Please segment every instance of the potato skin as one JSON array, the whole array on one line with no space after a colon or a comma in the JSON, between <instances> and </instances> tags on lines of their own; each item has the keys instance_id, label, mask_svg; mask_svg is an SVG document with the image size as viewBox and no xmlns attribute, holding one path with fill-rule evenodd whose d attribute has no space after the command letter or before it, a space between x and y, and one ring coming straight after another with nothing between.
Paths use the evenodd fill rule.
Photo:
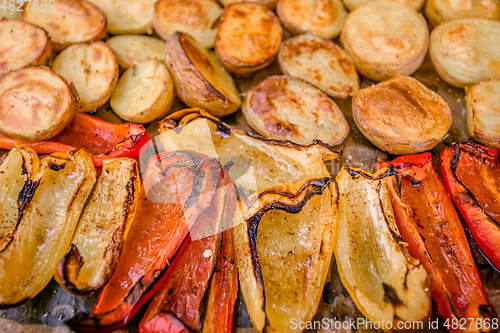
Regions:
<instances>
[{"instance_id":1,"label":"potato skin","mask_svg":"<svg viewBox=\"0 0 500 333\"><path fill-rule=\"evenodd\" d=\"M353 99L352 105L354 121L364 136L380 149L398 155L419 153L433 148L444 139L451 125L451 111L447 103L436 93L427 88L417 80L411 77L397 76L389 80L367 88L359 90Z\"/></svg>"},{"instance_id":2,"label":"potato skin","mask_svg":"<svg viewBox=\"0 0 500 333\"><path fill-rule=\"evenodd\" d=\"M500 2L496 0L459 0L461 1L453 0L427 0L425 6L425 15L430 24L435 27L442 23L442 22L456 19L469 18L478 18L500 20Z\"/></svg>"},{"instance_id":3,"label":"potato skin","mask_svg":"<svg viewBox=\"0 0 500 333\"><path fill-rule=\"evenodd\" d=\"M401 4L387 1L375 1L367 4L356 9L349 14L344 24L340 39L342 44L354 60L357 69L360 74L371 80L378 81L386 80L397 75L409 75L413 73L419 68L423 61L429 45L429 35L426 22L422 15L409 7Z\"/></svg>"},{"instance_id":4,"label":"potato skin","mask_svg":"<svg viewBox=\"0 0 500 333\"><path fill-rule=\"evenodd\" d=\"M387 0L390 1L399 3L404 4L418 11L420 11L424 5L425 1L426 0ZM344 5L346 6L349 11L352 11L360 6L361 6L367 3L376 1L378 0L343 0Z\"/></svg>"},{"instance_id":5,"label":"potato skin","mask_svg":"<svg viewBox=\"0 0 500 333\"><path fill-rule=\"evenodd\" d=\"M296 77L304 80L316 86L330 96L341 98L347 98L353 96L359 88L359 80L353 60L346 51L342 49L331 40L309 34L305 34L294 37L288 39L281 44L278 56L279 65L284 74Z\"/></svg>"},{"instance_id":6,"label":"potato skin","mask_svg":"<svg viewBox=\"0 0 500 333\"><path fill-rule=\"evenodd\" d=\"M290 76L283 75L269 77L248 92L242 107L243 114L249 125L261 135L275 139L288 140L305 144L312 144L316 139L333 146L341 143L349 133L349 127L345 118L338 106L323 92L309 83Z\"/></svg>"},{"instance_id":7,"label":"potato skin","mask_svg":"<svg viewBox=\"0 0 500 333\"><path fill-rule=\"evenodd\" d=\"M75 106L76 102L72 92L66 80L47 67L41 66L39 67L28 67L11 72L0 79L0 131L8 135L22 140L31 141L47 140L57 135L72 119L76 110Z\"/></svg>"},{"instance_id":8,"label":"potato skin","mask_svg":"<svg viewBox=\"0 0 500 333\"><path fill-rule=\"evenodd\" d=\"M342 0L280 0L277 6L276 12L282 23L293 35L297 35L308 32L312 33L321 37L332 39L339 35L346 17L347 13L341 1Z\"/></svg>"},{"instance_id":9,"label":"potato skin","mask_svg":"<svg viewBox=\"0 0 500 333\"><path fill-rule=\"evenodd\" d=\"M158 0L155 5L155 11L153 21L153 26L155 30L162 39L167 40L171 34L177 31L188 33L202 46L209 49L213 47L217 30L212 27L214 23L222 13L222 9L217 3L210 0Z\"/></svg>"},{"instance_id":10,"label":"potato skin","mask_svg":"<svg viewBox=\"0 0 500 333\"><path fill-rule=\"evenodd\" d=\"M214 116L221 117L232 113L238 110L241 104L241 98L230 74L226 72L222 65L214 54L204 49L190 36L181 32L176 32L171 36L167 42L167 51L166 64L174 82L176 92L180 99L187 105L191 107L197 107L205 109Z\"/></svg>"},{"instance_id":11,"label":"potato skin","mask_svg":"<svg viewBox=\"0 0 500 333\"><path fill-rule=\"evenodd\" d=\"M155 37L140 35L118 35L107 40L106 43L111 49L116 56L119 66L126 69L135 63L152 60L157 60L164 63L166 51L166 45L165 41Z\"/></svg>"},{"instance_id":12,"label":"potato skin","mask_svg":"<svg viewBox=\"0 0 500 333\"><path fill-rule=\"evenodd\" d=\"M91 3L84 0L55 0L54 6L55 10L40 11L42 10L35 11L29 2L25 3L23 10L23 16L25 20L46 30L50 36L53 46L56 51L60 51L73 44L92 41L104 38L106 34L106 18L102 12L95 6Z\"/></svg>"},{"instance_id":13,"label":"potato skin","mask_svg":"<svg viewBox=\"0 0 500 333\"><path fill-rule=\"evenodd\" d=\"M500 22L491 20L470 18L444 22L434 29L431 34L429 53L433 64L440 77L446 82L454 86L459 87L469 86L492 78L500 76Z\"/></svg>"},{"instance_id":14,"label":"potato skin","mask_svg":"<svg viewBox=\"0 0 500 333\"><path fill-rule=\"evenodd\" d=\"M466 115L469 134L477 141L493 148L500 149L500 78L494 78L484 82L480 83L470 87L465 87L466 94L465 98L466 106Z\"/></svg>"},{"instance_id":15,"label":"potato skin","mask_svg":"<svg viewBox=\"0 0 500 333\"><path fill-rule=\"evenodd\" d=\"M228 71L234 74L246 74L254 72L267 66L274 60L278 51L282 38L283 31L279 20L274 13L265 6L249 2L228 5L224 10L222 15L217 22L218 29L215 41L215 52L217 56ZM237 45L242 47L235 47Z\"/></svg>"},{"instance_id":16,"label":"potato skin","mask_svg":"<svg viewBox=\"0 0 500 333\"><path fill-rule=\"evenodd\" d=\"M55 59L52 68L54 72L65 78L68 82L73 83L78 93L79 97L76 107L78 112L90 112L104 105L109 99L117 83L119 71L118 64L115 56L107 44L101 41L97 41L89 44L76 44L69 47L60 53Z\"/></svg>"}]
</instances>

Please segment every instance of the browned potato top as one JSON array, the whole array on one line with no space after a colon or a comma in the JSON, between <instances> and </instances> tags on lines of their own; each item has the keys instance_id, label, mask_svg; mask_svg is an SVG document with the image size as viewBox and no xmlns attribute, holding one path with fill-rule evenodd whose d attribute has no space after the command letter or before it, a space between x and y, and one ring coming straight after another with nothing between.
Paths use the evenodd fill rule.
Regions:
<instances>
[{"instance_id":1,"label":"browned potato top","mask_svg":"<svg viewBox=\"0 0 500 333\"><path fill-rule=\"evenodd\" d=\"M27 66L33 66L44 65L51 53L51 42L46 32L42 29L25 21L15 20L8 20L4 19L0 21L0 53L0 77L11 71Z\"/></svg>"},{"instance_id":2,"label":"browned potato top","mask_svg":"<svg viewBox=\"0 0 500 333\"><path fill-rule=\"evenodd\" d=\"M349 11L351 11L357 8L358 7L370 2L379 1L377 0L343 0L344 5L346 6ZM424 4L425 0L389 0L387 1L391 1L404 4L411 7L416 10L420 11ZM461 1L459 0L450 0L453 1Z\"/></svg>"},{"instance_id":3,"label":"browned potato top","mask_svg":"<svg viewBox=\"0 0 500 333\"><path fill-rule=\"evenodd\" d=\"M281 0L278 4L277 9L277 13L281 21L286 28L295 35L307 32L326 38L334 38L339 35L346 17L347 13L341 1L339 0Z\"/></svg>"},{"instance_id":4,"label":"browned potato top","mask_svg":"<svg viewBox=\"0 0 500 333\"><path fill-rule=\"evenodd\" d=\"M218 23L218 29L215 42L215 52L226 68L231 72L237 74L244 74L253 72L270 64L277 54L282 38L282 27L276 15L265 6L254 3L247 2L243 3L232 4L226 7Z\"/></svg>"},{"instance_id":5,"label":"browned potato top","mask_svg":"<svg viewBox=\"0 0 500 333\"><path fill-rule=\"evenodd\" d=\"M47 67L30 67L17 70L5 75L0 81L0 131L6 134L23 140L36 141L50 139L59 133L73 118L75 110L75 100L70 88L65 80Z\"/></svg>"},{"instance_id":6,"label":"browned potato top","mask_svg":"<svg viewBox=\"0 0 500 333\"><path fill-rule=\"evenodd\" d=\"M156 32L165 40L176 31L188 33L193 37L204 47L209 48L213 47L216 33L216 29L211 28L215 21L222 13L222 9L217 3L210 0L159 0L155 5L155 11L153 21L153 26Z\"/></svg>"},{"instance_id":7,"label":"browned potato top","mask_svg":"<svg viewBox=\"0 0 500 333\"><path fill-rule=\"evenodd\" d=\"M274 9L279 0L252 0L252 2L264 5L271 9ZM235 3L246 2L249 0L219 0L220 3L224 6L226 6Z\"/></svg>"},{"instance_id":8,"label":"browned potato top","mask_svg":"<svg viewBox=\"0 0 500 333\"><path fill-rule=\"evenodd\" d=\"M23 15L25 20L43 28L48 32L56 50L60 50L72 44L83 42L87 42L103 38L106 33L106 19L103 13L94 5L84 0L55 0L54 10L34 10L34 4L29 2L25 3Z\"/></svg>"},{"instance_id":9,"label":"browned potato top","mask_svg":"<svg viewBox=\"0 0 500 333\"><path fill-rule=\"evenodd\" d=\"M479 18L500 20L500 1L496 0L427 0L425 7L425 14L429 22L434 26L436 26L445 21L464 18Z\"/></svg>"}]
</instances>

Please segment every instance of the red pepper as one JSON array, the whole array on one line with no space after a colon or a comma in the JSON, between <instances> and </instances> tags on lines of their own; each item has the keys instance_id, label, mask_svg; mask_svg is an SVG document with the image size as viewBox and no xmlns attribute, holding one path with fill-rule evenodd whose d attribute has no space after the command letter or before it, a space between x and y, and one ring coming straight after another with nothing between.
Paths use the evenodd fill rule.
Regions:
<instances>
[{"instance_id":1,"label":"red pepper","mask_svg":"<svg viewBox=\"0 0 500 333\"><path fill-rule=\"evenodd\" d=\"M449 321L450 325L454 322L463 323L463 328L471 332L486 331L484 323L489 320L489 328L494 314L493 310L486 296L463 228L457 213L443 183L433 167L430 152L424 154L400 157L389 163L401 177L389 177L384 180L388 186L398 229L403 239L408 245L408 250L411 255L421 261L426 269L430 274L430 283L431 293L435 303L438 314ZM387 162L379 162L376 168L381 168ZM453 328L449 331L460 331Z\"/></svg>"},{"instance_id":2,"label":"red pepper","mask_svg":"<svg viewBox=\"0 0 500 333\"><path fill-rule=\"evenodd\" d=\"M62 130L56 137L46 141L30 142L12 138L4 134L0 133L0 148L7 149L12 149L16 143L28 146L33 149L39 154L49 154L57 152L67 152L81 148L85 148L87 152L91 157L95 166L101 167L104 159L123 157L138 158L141 147L149 142L149 137L144 127L140 124L128 123L120 124L110 123L100 119L84 113L77 113L69 125Z\"/></svg>"},{"instance_id":3,"label":"red pepper","mask_svg":"<svg viewBox=\"0 0 500 333\"><path fill-rule=\"evenodd\" d=\"M463 216L476 243L493 266L500 270L500 152L495 149L472 143L456 143L446 148L441 155L441 169L448 192Z\"/></svg>"}]
</instances>

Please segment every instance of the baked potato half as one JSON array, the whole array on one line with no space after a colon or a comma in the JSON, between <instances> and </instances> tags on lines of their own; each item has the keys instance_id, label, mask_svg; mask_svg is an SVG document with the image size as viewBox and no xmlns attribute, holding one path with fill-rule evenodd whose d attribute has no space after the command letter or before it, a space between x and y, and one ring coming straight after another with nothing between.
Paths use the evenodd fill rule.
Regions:
<instances>
[{"instance_id":1,"label":"baked potato half","mask_svg":"<svg viewBox=\"0 0 500 333\"><path fill-rule=\"evenodd\" d=\"M18 20L12 20L2 19L0 22L0 39L2 42L0 45L0 78L9 72L28 66L38 66L45 65L51 54L52 46L49 36L44 30L34 25L24 21Z\"/></svg>"},{"instance_id":2,"label":"baked potato half","mask_svg":"<svg viewBox=\"0 0 500 333\"><path fill-rule=\"evenodd\" d=\"M446 82L457 87L463 87L472 85L489 79L495 77L500 77L500 21L496 21L483 19L470 18L444 22L432 30L430 41L430 55L434 66L440 77Z\"/></svg>"},{"instance_id":3,"label":"baked potato half","mask_svg":"<svg viewBox=\"0 0 500 333\"><path fill-rule=\"evenodd\" d=\"M152 25L155 0L88 0L100 9L106 15L106 28L108 32L114 35L125 34L152 34Z\"/></svg>"},{"instance_id":4,"label":"baked potato half","mask_svg":"<svg viewBox=\"0 0 500 333\"><path fill-rule=\"evenodd\" d=\"M96 173L91 158L81 149L75 152L67 153L56 153L42 158L38 167L30 178L26 179L22 191L15 197L19 199L17 206L20 214L12 239L0 252L0 308L15 306L29 300L35 296L49 283L62 256L66 253L83 207L95 182Z\"/></svg>"},{"instance_id":5,"label":"baked potato half","mask_svg":"<svg viewBox=\"0 0 500 333\"><path fill-rule=\"evenodd\" d=\"M24 0L17 0L12 7L9 3L6 3L4 7L0 9L0 19L14 19L18 20L22 19L22 14L24 2Z\"/></svg>"},{"instance_id":6,"label":"baked potato half","mask_svg":"<svg viewBox=\"0 0 500 333\"><path fill-rule=\"evenodd\" d=\"M466 115L469 134L477 141L484 144L495 148L500 149L500 78L493 78L488 81L480 83L470 87L465 88L466 94L465 98L466 106Z\"/></svg>"},{"instance_id":7,"label":"baked potato half","mask_svg":"<svg viewBox=\"0 0 500 333\"><path fill-rule=\"evenodd\" d=\"M0 79L0 131L15 138L28 141L38 141L52 139L71 121L75 113L75 98L66 80L52 71L47 67L41 66L39 67L28 67L11 72Z\"/></svg>"},{"instance_id":8,"label":"baked potato half","mask_svg":"<svg viewBox=\"0 0 500 333\"><path fill-rule=\"evenodd\" d=\"M156 2L153 21L153 27L160 37L166 40L175 32L178 31L190 34L203 47L209 49L213 48L215 37L217 30L212 26L222 13L222 9L218 3L210 0L160 0Z\"/></svg>"},{"instance_id":9,"label":"baked potato half","mask_svg":"<svg viewBox=\"0 0 500 333\"><path fill-rule=\"evenodd\" d=\"M352 106L354 121L362 133L377 147L392 154L402 155L419 153L433 148L444 139L451 125L451 111L449 106L440 96L412 77L397 76L389 80L367 88L359 90L353 99Z\"/></svg>"},{"instance_id":10,"label":"baked potato half","mask_svg":"<svg viewBox=\"0 0 500 333\"><path fill-rule=\"evenodd\" d=\"M266 6L272 10L274 10L279 0L255 0L251 2L253 2ZM249 0L218 0L223 6L227 6L234 3L246 2Z\"/></svg>"},{"instance_id":11,"label":"baked potato half","mask_svg":"<svg viewBox=\"0 0 500 333\"><path fill-rule=\"evenodd\" d=\"M226 7L216 24L218 28L215 40L215 53L229 72L236 74L246 74L254 72L267 66L274 60L278 51L282 38L283 31L279 20L273 12L266 7L256 3L248 2L231 4Z\"/></svg>"},{"instance_id":12,"label":"baked potato half","mask_svg":"<svg viewBox=\"0 0 500 333\"><path fill-rule=\"evenodd\" d=\"M319 140L330 145L336 145L341 143L349 133L349 126L339 107L323 92L309 83L290 76L272 76L266 79L254 88L247 92L242 108L243 113L249 125L261 135L274 139L288 140L305 144L312 144L315 140Z\"/></svg>"},{"instance_id":13,"label":"baked potato half","mask_svg":"<svg viewBox=\"0 0 500 333\"><path fill-rule=\"evenodd\" d=\"M293 35L297 35L308 32L319 36L331 39L336 37L340 34L347 12L342 4L341 0L282 0L278 3L276 11L279 18L286 29L290 31Z\"/></svg>"},{"instance_id":14,"label":"baked potato half","mask_svg":"<svg viewBox=\"0 0 500 333\"><path fill-rule=\"evenodd\" d=\"M453 0L427 0L425 6L425 16L431 25L436 26L442 23L442 22L456 19L469 18L478 18L500 20L500 2L497 0L463 0L459 1Z\"/></svg>"},{"instance_id":15,"label":"baked potato half","mask_svg":"<svg viewBox=\"0 0 500 333\"><path fill-rule=\"evenodd\" d=\"M199 107L205 109L211 114L217 117L221 117L232 113L238 110L241 105L241 97L230 74L224 68L219 60L213 52L207 50L197 43L196 40L189 35L181 32L176 32L170 36L167 42L167 48L166 63L173 80L176 92L180 99L187 105L191 107Z\"/></svg>"},{"instance_id":16,"label":"baked potato half","mask_svg":"<svg viewBox=\"0 0 500 333\"><path fill-rule=\"evenodd\" d=\"M416 11L420 11L424 5L424 4L426 0L387 0L390 1L404 4L416 10ZM367 3L376 1L378 0L343 0L344 5L346 6L349 11L352 11L358 7L363 5Z\"/></svg>"},{"instance_id":17,"label":"baked potato half","mask_svg":"<svg viewBox=\"0 0 500 333\"><path fill-rule=\"evenodd\" d=\"M118 35L107 40L106 43L111 49L116 56L119 66L125 69L127 69L134 64L151 60L157 60L163 63L165 62L166 46L166 42L158 38L141 35Z\"/></svg>"},{"instance_id":18,"label":"baked potato half","mask_svg":"<svg viewBox=\"0 0 500 333\"><path fill-rule=\"evenodd\" d=\"M103 41L97 41L89 44L76 44L69 47L62 51L55 59L52 66L52 70L66 79L69 83L74 85L79 97L76 106L78 112L90 112L100 107L106 103L110 97L117 83L119 71L118 64L115 56L111 49Z\"/></svg>"},{"instance_id":19,"label":"baked potato half","mask_svg":"<svg viewBox=\"0 0 500 333\"><path fill-rule=\"evenodd\" d=\"M359 73L369 79L375 81L382 81L398 75L411 75L419 68L423 61L429 45L429 34L426 22L422 15L410 7L399 3L387 1L375 1L359 7L350 13L345 21L340 40L342 44L353 59Z\"/></svg>"},{"instance_id":20,"label":"baked potato half","mask_svg":"<svg viewBox=\"0 0 500 333\"><path fill-rule=\"evenodd\" d=\"M114 112L124 120L140 123L147 123L159 118L165 117L169 111L174 98L174 86L171 78L164 64L156 60L151 60L133 65L123 74L111 96L110 105Z\"/></svg>"},{"instance_id":21,"label":"baked potato half","mask_svg":"<svg viewBox=\"0 0 500 333\"><path fill-rule=\"evenodd\" d=\"M25 2L23 9L23 16L25 20L44 29L49 34L55 50L60 51L73 44L93 41L104 38L106 34L106 18L102 12L95 6L91 3L84 0L54 0L53 9L52 7L45 10L35 2Z\"/></svg>"},{"instance_id":22,"label":"baked potato half","mask_svg":"<svg viewBox=\"0 0 500 333\"><path fill-rule=\"evenodd\" d=\"M109 280L119 260L123 243L135 214L140 191L140 178L136 160L128 158L104 159L101 175L98 180L89 202L84 209L72 240L70 250L59 262L55 276L60 285L70 292L82 296L89 296L98 292Z\"/></svg>"},{"instance_id":23,"label":"baked potato half","mask_svg":"<svg viewBox=\"0 0 500 333\"><path fill-rule=\"evenodd\" d=\"M339 196L338 209L334 232L334 253L340 278L357 307L370 321L379 323L381 330L391 333L398 325L398 321L407 322L426 321L431 313L431 300L428 290L428 274L420 261L411 257L406 248L408 244L404 243L397 227L387 185L382 179L394 175L394 171L386 168L374 174L369 174L359 169L343 167L336 178L338 184Z\"/></svg>"},{"instance_id":24,"label":"baked potato half","mask_svg":"<svg viewBox=\"0 0 500 333\"><path fill-rule=\"evenodd\" d=\"M306 34L294 37L288 39L281 44L278 56L279 65L284 74L296 77L304 80L314 85L322 90L330 96L341 98L347 98L353 96L359 88L359 78L353 61L349 54L332 41L326 38L315 36L311 34Z\"/></svg>"}]
</instances>

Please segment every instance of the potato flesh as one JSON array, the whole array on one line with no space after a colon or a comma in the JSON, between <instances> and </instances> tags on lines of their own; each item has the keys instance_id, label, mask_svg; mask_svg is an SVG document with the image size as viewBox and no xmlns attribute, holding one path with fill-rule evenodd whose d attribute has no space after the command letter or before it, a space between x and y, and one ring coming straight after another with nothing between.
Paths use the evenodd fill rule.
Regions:
<instances>
[{"instance_id":1,"label":"potato flesh","mask_svg":"<svg viewBox=\"0 0 500 333\"><path fill-rule=\"evenodd\" d=\"M105 104L109 98L116 84L118 77L118 65L115 56L109 47L104 43L100 41L89 44L79 44L71 46L66 49L59 54L54 61L52 68L54 72L62 76L69 82L73 83L79 95L79 99L77 106L79 112L87 112L95 110Z\"/></svg>"},{"instance_id":2,"label":"potato flesh","mask_svg":"<svg viewBox=\"0 0 500 333\"><path fill-rule=\"evenodd\" d=\"M116 88L111 97L110 103L112 110L125 120L137 122L146 123L165 116L168 112L172 103L174 97L173 84L171 77L163 64L156 60L135 64L125 72L120 79Z\"/></svg>"},{"instance_id":3,"label":"potato flesh","mask_svg":"<svg viewBox=\"0 0 500 333\"><path fill-rule=\"evenodd\" d=\"M107 44L115 54L118 62L122 68L127 69L134 64L151 60L157 60L163 63L165 62L166 44L163 40L154 37L139 35L119 35L111 38L106 41Z\"/></svg>"},{"instance_id":4,"label":"potato flesh","mask_svg":"<svg viewBox=\"0 0 500 333\"><path fill-rule=\"evenodd\" d=\"M391 1L407 5L414 9L418 11L423 7L425 0L389 0L387 1ZM349 11L351 11L357 8L358 7L370 2L377 1L375 0L343 0L344 5L346 6Z\"/></svg>"},{"instance_id":5,"label":"potato flesh","mask_svg":"<svg viewBox=\"0 0 500 333\"><path fill-rule=\"evenodd\" d=\"M79 150L72 157L68 153L51 155L41 159L39 167L33 177L33 181L38 183L32 198L24 210L15 237L9 245L0 252L0 283L2 287L0 291L0 305L12 305L34 297L47 285L54 273L57 264L68 248L82 209L95 181L95 171L91 159L83 150Z\"/></svg>"},{"instance_id":6,"label":"potato flesh","mask_svg":"<svg viewBox=\"0 0 500 333\"><path fill-rule=\"evenodd\" d=\"M405 248L393 235L399 235L394 218L394 215L386 187L378 178L372 179L361 172L350 168L350 172L360 173L352 176L344 166L337 178L340 198L335 229L335 246L334 251L340 276L344 284L359 310L371 321L382 322L380 321L392 322L392 327L396 327L396 320L409 321L425 320L430 312L430 298L427 292L427 273L419 261L410 257ZM402 303L393 300L398 298ZM385 327L384 331L390 331Z\"/></svg>"}]
</instances>

